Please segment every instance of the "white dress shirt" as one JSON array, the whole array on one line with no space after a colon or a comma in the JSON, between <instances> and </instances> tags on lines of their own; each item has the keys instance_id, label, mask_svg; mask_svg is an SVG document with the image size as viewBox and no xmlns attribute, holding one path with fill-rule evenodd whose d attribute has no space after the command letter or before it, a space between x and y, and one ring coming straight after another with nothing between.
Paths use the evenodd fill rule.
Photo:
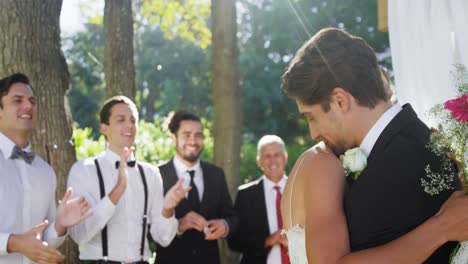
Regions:
<instances>
[{"instance_id":1,"label":"white dress shirt","mask_svg":"<svg viewBox=\"0 0 468 264\"><path fill-rule=\"evenodd\" d=\"M194 183L197 188L198 193L200 202L202 199L204 190L204 186L203 173L200 165L200 161L198 159L194 166L190 167L186 166L175 154L173 161L177 176L179 179L184 178L183 187L186 188L190 185L190 176L188 172L186 171L190 170L194 170L195 171L194 178ZM186 197L187 198L188 197L188 193L187 192Z\"/></svg>"},{"instance_id":2,"label":"white dress shirt","mask_svg":"<svg viewBox=\"0 0 468 264\"><path fill-rule=\"evenodd\" d=\"M32 263L29 259L17 253L7 254L7 244L10 234L20 234L25 232L48 219L49 225L43 234L43 240L48 242L49 246L58 247L66 236L58 237L56 232L54 223L56 211L55 193L56 187L56 176L52 168L43 160L37 155L32 163L28 164L22 159L10 159L15 143L0 132L0 239L0 264L27 264ZM30 151L29 146L22 150Z\"/></svg>"},{"instance_id":3,"label":"white dress shirt","mask_svg":"<svg viewBox=\"0 0 468 264\"><path fill-rule=\"evenodd\" d=\"M360 146L364 151L367 158L372 150L372 149L380 135L385 128L402 109L402 108L399 104L395 104L387 110L377 121L368 132L362 142Z\"/></svg>"},{"instance_id":4,"label":"white dress shirt","mask_svg":"<svg viewBox=\"0 0 468 264\"><path fill-rule=\"evenodd\" d=\"M141 260L140 252L142 233L142 219L144 212L144 186L137 166L128 168L128 180L126 190L116 205L113 204L108 195L116 185L118 177L118 170L115 166L115 162L120 160L120 156L108 149L97 157L102 174L106 196L101 199L98 177L94 161L95 157L82 160L75 163L69 174L68 185L74 189L74 196L83 196L91 206L94 215L69 230L74 241L79 245L80 259L96 260L103 259L101 231L107 224L108 248L108 259L113 261L132 262ZM152 227L149 231L154 239L163 246L170 244L176 233L178 223L174 216L166 219L162 214L163 194L162 178L157 167L143 162L137 162L143 166L148 190L148 220ZM145 240L144 259L147 260L150 256L148 241Z\"/></svg>"},{"instance_id":5,"label":"white dress shirt","mask_svg":"<svg viewBox=\"0 0 468 264\"><path fill-rule=\"evenodd\" d=\"M264 175L263 176L264 191L265 197L266 205L269 227L270 235L278 231L277 211L276 206L276 202L277 192L274 188L275 186L279 186L282 195L287 181L287 177L285 176L277 183L275 183L270 180ZM267 257L267 264L281 264L281 249L279 245L272 246L272 248Z\"/></svg>"}]
</instances>

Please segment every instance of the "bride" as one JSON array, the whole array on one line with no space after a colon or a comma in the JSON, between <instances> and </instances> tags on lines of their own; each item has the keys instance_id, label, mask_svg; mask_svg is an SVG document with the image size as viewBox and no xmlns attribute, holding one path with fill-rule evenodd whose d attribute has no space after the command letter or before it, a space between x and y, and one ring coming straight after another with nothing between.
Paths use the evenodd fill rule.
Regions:
<instances>
[{"instance_id":1,"label":"bride","mask_svg":"<svg viewBox=\"0 0 468 264\"><path fill-rule=\"evenodd\" d=\"M288 240L289 255L292 264L303 264L307 263L306 251L314 253L308 254L311 263L333 263L341 256L346 255L350 251L349 247L347 226L342 204L345 185L344 173L341 164L332 151L327 148L324 143L322 141L308 150L299 158L288 179L283 195L282 203L285 233ZM335 256L326 252L336 252ZM307 250L305 241L307 236Z\"/></svg>"}]
</instances>

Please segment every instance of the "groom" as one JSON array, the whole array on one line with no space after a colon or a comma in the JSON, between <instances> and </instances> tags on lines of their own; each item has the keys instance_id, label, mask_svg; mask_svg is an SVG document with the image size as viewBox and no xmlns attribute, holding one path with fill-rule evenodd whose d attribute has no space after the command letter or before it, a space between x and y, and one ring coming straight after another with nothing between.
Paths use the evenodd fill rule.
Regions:
<instances>
[{"instance_id":1,"label":"groom","mask_svg":"<svg viewBox=\"0 0 468 264\"><path fill-rule=\"evenodd\" d=\"M359 147L364 150L367 158L367 166L355 181L349 185L344 197L344 207L349 233L350 251L358 253L341 256L340 260L354 260L359 263L372 261L395 263L447 263L455 244L448 241L466 240L468 235L465 230L468 225L466 208L468 199L456 192L445 204L442 210L435 216L443 204L459 186L458 180L454 178L450 188L432 196L425 192L421 184L421 179L427 179L425 168L428 164L434 169L440 168L441 160L426 147L429 141L430 131L417 116L409 104L401 106L391 103L374 52L364 40L350 35L342 30L329 28L320 31L299 50L283 76L283 88L287 94L295 99L300 112L307 118L312 139L325 142L337 155L343 154L345 150ZM360 251L384 245L376 249Z\"/></svg>"}]
</instances>

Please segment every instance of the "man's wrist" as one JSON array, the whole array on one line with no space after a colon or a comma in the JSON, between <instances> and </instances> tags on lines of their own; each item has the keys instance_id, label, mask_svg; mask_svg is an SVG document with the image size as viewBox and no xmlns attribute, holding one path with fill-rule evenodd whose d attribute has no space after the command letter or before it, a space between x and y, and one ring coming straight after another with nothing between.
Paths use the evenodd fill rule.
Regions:
<instances>
[{"instance_id":1,"label":"man's wrist","mask_svg":"<svg viewBox=\"0 0 468 264\"><path fill-rule=\"evenodd\" d=\"M60 224L59 223L58 219L56 219L54 227L58 237L60 237L64 236L67 232L67 228Z\"/></svg>"},{"instance_id":2,"label":"man's wrist","mask_svg":"<svg viewBox=\"0 0 468 264\"><path fill-rule=\"evenodd\" d=\"M162 215L166 218L171 218L174 214L174 209L170 209L164 208L162 210Z\"/></svg>"},{"instance_id":3,"label":"man's wrist","mask_svg":"<svg viewBox=\"0 0 468 264\"><path fill-rule=\"evenodd\" d=\"M445 230L446 224L441 215L434 215L426 221L426 223L429 227L431 229L431 233L433 234L437 234L435 240L436 238L436 241L440 246L444 244L449 241L449 237L448 236L446 228Z\"/></svg>"},{"instance_id":4,"label":"man's wrist","mask_svg":"<svg viewBox=\"0 0 468 264\"><path fill-rule=\"evenodd\" d=\"M179 227L177 229L176 235L178 236L182 236L183 235L185 231L181 231Z\"/></svg>"},{"instance_id":5,"label":"man's wrist","mask_svg":"<svg viewBox=\"0 0 468 264\"><path fill-rule=\"evenodd\" d=\"M8 254L12 253L19 252L18 245L21 244L19 240L18 242L19 237L18 236L20 235L10 234L9 238L8 236L6 251Z\"/></svg>"},{"instance_id":6,"label":"man's wrist","mask_svg":"<svg viewBox=\"0 0 468 264\"><path fill-rule=\"evenodd\" d=\"M219 219L224 223L226 230L226 231L224 235L221 237L226 238L229 234L230 228L228 222L224 219Z\"/></svg>"},{"instance_id":7,"label":"man's wrist","mask_svg":"<svg viewBox=\"0 0 468 264\"><path fill-rule=\"evenodd\" d=\"M181 219L177 219L178 224L177 229L177 235L180 236L187 230L183 229L182 230L182 226Z\"/></svg>"},{"instance_id":8,"label":"man's wrist","mask_svg":"<svg viewBox=\"0 0 468 264\"><path fill-rule=\"evenodd\" d=\"M124 190L125 192L125 187L121 184L117 184L114 188L109 194L108 196L111 202L115 205L117 205L118 202L123 194Z\"/></svg>"}]
</instances>

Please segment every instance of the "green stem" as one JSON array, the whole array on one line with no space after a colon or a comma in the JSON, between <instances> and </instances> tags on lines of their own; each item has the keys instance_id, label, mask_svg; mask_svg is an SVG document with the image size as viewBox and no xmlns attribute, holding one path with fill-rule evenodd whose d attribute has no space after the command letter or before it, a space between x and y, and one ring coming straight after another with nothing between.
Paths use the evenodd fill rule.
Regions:
<instances>
[{"instance_id":1,"label":"green stem","mask_svg":"<svg viewBox=\"0 0 468 264\"><path fill-rule=\"evenodd\" d=\"M461 173L464 181L465 187L464 193L467 195L468 195L468 176L466 172L466 165L464 161L464 157L468 140L468 135L464 137L465 138L461 141L463 142L461 148L461 159L459 162L459 173Z\"/></svg>"}]
</instances>

